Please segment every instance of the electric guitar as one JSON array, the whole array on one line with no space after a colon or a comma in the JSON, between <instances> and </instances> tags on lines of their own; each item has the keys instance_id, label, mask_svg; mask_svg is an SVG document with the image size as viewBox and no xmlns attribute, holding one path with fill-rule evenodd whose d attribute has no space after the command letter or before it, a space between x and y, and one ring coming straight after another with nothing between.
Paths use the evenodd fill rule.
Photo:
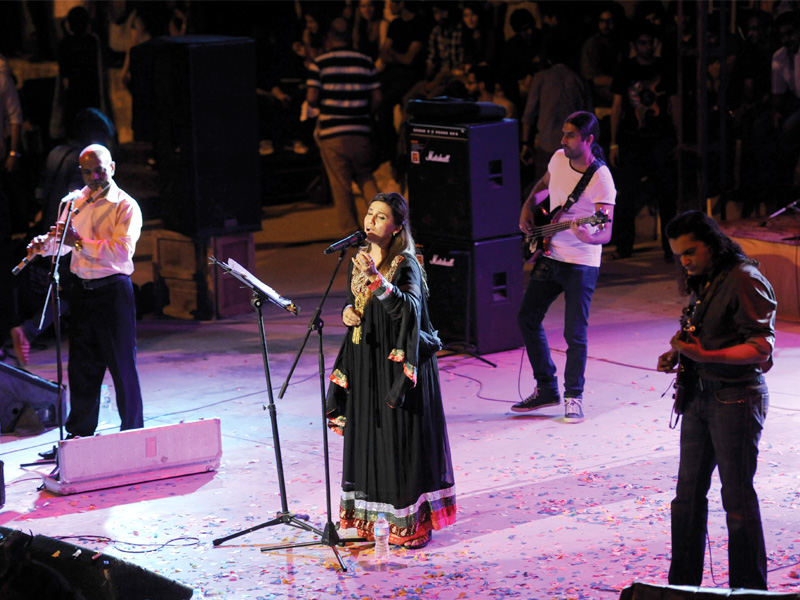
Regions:
<instances>
[{"instance_id":1,"label":"electric guitar","mask_svg":"<svg viewBox=\"0 0 800 600\"><path fill-rule=\"evenodd\" d=\"M534 221L535 225L532 232L526 236L523 246L523 254L527 262L535 262L542 254L549 255L550 238L557 233L569 229L571 225L571 221L552 223L562 212L560 207L550 214L541 204L536 207L534 214ZM588 217L578 219L576 224L581 225L587 224L602 225L611 222L606 211L600 210Z\"/></svg>"},{"instance_id":2,"label":"electric guitar","mask_svg":"<svg viewBox=\"0 0 800 600\"><path fill-rule=\"evenodd\" d=\"M685 361L681 361L681 357L679 353L673 396L674 401L673 412L677 415L681 415L684 413L688 400L686 392L691 383L691 379L694 375L692 371L687 367ZM683 308L681 322L681 337L685 337L683 334L687 332L691 333L695 333L697 328L692 322L692 318L696 304L691 304Z\"/></svg>"}]
</instances>

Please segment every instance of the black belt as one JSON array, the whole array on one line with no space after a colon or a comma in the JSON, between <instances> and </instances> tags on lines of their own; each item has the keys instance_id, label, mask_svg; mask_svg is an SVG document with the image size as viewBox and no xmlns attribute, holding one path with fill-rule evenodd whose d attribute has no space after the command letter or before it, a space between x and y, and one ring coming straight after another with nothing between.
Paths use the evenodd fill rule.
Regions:
<instances>
[{"instance_id":1,"label":"black belt","mask_svg":"<svg viewBox=\"0 0 800 600\"><path fill-rule=\"evenodd\" d=\"M130 276L123 274L116 274L95 279L84 279L78 278L79 285L86 290L95 290L128 278Z\"/></svg>"},{"instance_id":2,"label":"black belt","mask_svg":"<svg viewBox=\"0 0 800 600\"><path fill-rule=\"evenodd\" d=\"M732 387L745 387L759 385L764 383L763 376L759 375L748 379L740 381L732 381L710 380L700 378L696 378L695 383L695 387L702 392L715 391L725 388Z\"/></svg>"}]
</instances>

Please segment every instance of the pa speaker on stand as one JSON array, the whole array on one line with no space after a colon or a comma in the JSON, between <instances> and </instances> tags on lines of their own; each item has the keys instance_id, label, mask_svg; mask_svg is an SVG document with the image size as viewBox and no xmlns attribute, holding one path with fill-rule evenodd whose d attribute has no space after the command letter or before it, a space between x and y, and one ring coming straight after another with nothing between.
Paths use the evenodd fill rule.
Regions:
<instances>
[{"instance_id":1,"label":"pa speaker on stand","mask_svg":"<svg viewBox=\"0 0 800 600\"><path fill-rule=\"evenodd\" d=\"M146 139L152 142L159 178L161 199L164 203L162 218L166 228L197 239L261 230L261 203L258 150L258 126L256 88L256 45L253 39L218 36L188 35L156 38L131 49L131 65L137 139L141 131Z\"/></svg>"}]
</instances>

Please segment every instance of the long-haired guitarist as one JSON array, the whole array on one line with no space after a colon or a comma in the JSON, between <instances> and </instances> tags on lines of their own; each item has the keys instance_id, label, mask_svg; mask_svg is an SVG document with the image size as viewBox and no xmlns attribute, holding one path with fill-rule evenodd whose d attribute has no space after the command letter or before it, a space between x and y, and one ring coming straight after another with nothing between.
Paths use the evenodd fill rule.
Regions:
<instances>
[{"instance_id":1,"label":"long-haired guitarist","mask_svg":"<svg viewBox=\"0 0 800 600\"><path fill-rule=\"evenodd\" d=\"M679 469L676 495L672 502L672 557L668 583L675 585L700 586L702 581L708 510L707 494L714 468L719 468L722 502L726 512L729 537L729 584L731 588L767 589L766 553L758 500L753 483L757 463L758 445L768 406L768 391L762 374L770 367L775 334L774 325L777 305L773 288L757 268L758 262L747 258L739 244L725 235L711 218L699 211L689 211L672 219L666 229L671 249L682 266L680 282L682 291L690 297L691 327L684 327L671 339L671 349L658 358L658 371L674 372L680 361L683 395Z\"/></svg>"},{"instance_id":2,"label":"long-haired guitarist","mask_svg":"<svg viewBox=\"0 0 800 600\"><path fill-rule=\"evenodd\" d=\"M536 245L538 236L544 242L534 265L518 318L537 387L530 396L511 408L518 413L560 404L557 376L542 323L550 305L562 292L566 300L564 333L568 348L564 376L565 422L572 423L583 421L582 396L584 390L589 309L599 272L602 245L610 240L616 192L610 171L604 163L599 141L599 123L592 113L580 111L571 114L565 121L562 130L561 149L555 152L549 163L547 172L536 184L522 208L519 227ZM548 224L539 224L538 215L546 212Z\"/></svg>"}]
</instances>

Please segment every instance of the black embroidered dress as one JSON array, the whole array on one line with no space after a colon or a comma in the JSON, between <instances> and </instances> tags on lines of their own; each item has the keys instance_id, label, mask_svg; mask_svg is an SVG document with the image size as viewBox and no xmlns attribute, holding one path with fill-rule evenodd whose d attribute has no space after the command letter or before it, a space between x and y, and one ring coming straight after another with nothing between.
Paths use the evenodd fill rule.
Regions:
<instances>
[{"instance_id":1,"label":"black embroidered dress","mask_svg":"<svg viewBox=\"0 0 800 600\"><path fill-rule=\"evenodd\" d=\"M435 352L441 345L429 321L421 270L414 256L403 253L394 259L388 273L371 285L366 277L350 264L348 300L362 315L361 325L348 330L335 363L327 398L329 416L345 416L342 493L340 503L341 528L356 528L361 536L372 539L372 529L378 513L384 512L390 524L390 543L401 544L453 523L456 519L455 487Z\"/></svg>"}]
</instances>

